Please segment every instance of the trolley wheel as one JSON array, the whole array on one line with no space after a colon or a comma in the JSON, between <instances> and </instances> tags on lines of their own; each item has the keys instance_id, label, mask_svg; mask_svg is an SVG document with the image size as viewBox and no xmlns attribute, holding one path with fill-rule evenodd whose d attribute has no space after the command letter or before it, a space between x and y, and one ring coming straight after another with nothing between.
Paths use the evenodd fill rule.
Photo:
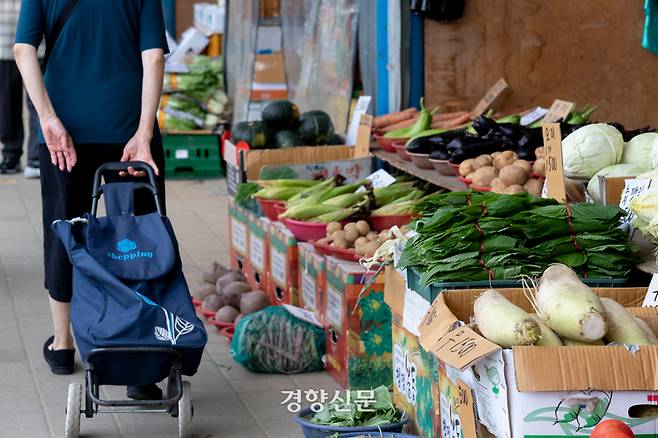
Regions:
<instances>
[{"instance_id":1,"label":"trolley wheel","mask_svg":"<svg viewBox=\"0 0 658 438\"><path fill-rule=\"evenodd\" d=\"M80 423L82 399L82 385L78 383L71 383L68 388L68 394L66 411L65 434L65 438L78 438L80 433Z\"/></svg>"},{"instance_id":2,"label":"trolley wheel","mask_svg":"<svg viewBox=\"0 0 658 438\"><path fill-rule=\"evenodd\" d=\"M183 381L183 393L178 403L178 413L179 435L180 438L187 438L192 437L192 420L193 412L191 388L191 384L187 381Z\"/></svg>"}]
</instances>

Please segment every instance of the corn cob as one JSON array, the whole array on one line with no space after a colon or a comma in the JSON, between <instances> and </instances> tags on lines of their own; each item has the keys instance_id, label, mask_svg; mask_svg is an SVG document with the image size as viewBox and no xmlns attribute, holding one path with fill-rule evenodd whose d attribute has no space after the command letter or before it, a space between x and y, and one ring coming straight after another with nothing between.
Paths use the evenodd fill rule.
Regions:
<instances>
[{"instance_id":1,"label":"corn cob","mask_svg":"<svg viewBox=\"0 0 658 438\"><path fill-rule=\"evenodd\" d=\"M353 193L360 187L364 184L366 180L362 180L355 183L334 187L331 192L327 195L325 199L321 201L345 194Z\"/></svg>"},{"instance_id":2,"label":"corn cob","mask_svg":"<svg viewBox=\"0 0 658 438\"><path fill-rule=\"evenodd\" d=\"M284 201L290 198L300 192L303 188L295 187L277 187L274 186L270 187L266 187L260 190L252 195L253 197L266 199L271 200L279 200Z\"/></svg>"},{"instance_id":3,"label":"corn cob","mask_svg":"<svg viewBox=\"0 0 658 438\"><path fill-rule=\"evenodd\" d=\"M391 185L386 187L378 188L374 189L374 194L377 206L380 207L385 205L400 197L404 196L413 190L413 183L407 182L402 183L395 183Z\"/></svg>"},{"instance_id":4,"label":"corn cob","mask_svg":"<svg viewBox=\"0 0 658 438\"><path fill-rule=\"evenodd\" d=\"M338 210L320 215L312 218L309 222L317 222L324 223L337 222L342 221L357 213L360 210L357 206L352 208L338 209Z\"/></svg>"},{"instance_id":5,"label":"corn cob","mask_svg":"<svg viewBox=\"0 0 658 438\"><path fill-rule=\"evenodd\" d=\"M366 192L360 192L358 193L350 193L344 194L325 200L322 204L337 206L342 208L346 208L350 207L363 200Z\"/></svg>"},{"instance_id":6,"label":"corn cob","mask_svg":"<svg viewBox=\"0 0 658 438\"><path fill-rule=\"evenodd\" d=\"M321 191L308 194L307 196L297 197L297 195L294 196L287 201L287 206L288 208L296 206L300 206L304 205L309 206L318 204L322 203L322 200L327 198L327 194L334 188L328 187Z\"/></svg>"},{"instance_id":7,"label":"corn cob","mask_svg":"<svg viewBox=\"0 0 658 438\"><path fill-rule=\"evenodd\" d=\"M327 189L335 186L335 178L331 178L333 179L326 180L320 183L308 188L289 199L288 202L293 203L297 201L310 196L315 193L321 192Z\"/></svg>"},{"instance_id":8,"label":"corn cob","mask_svg":"<svg viewBox=\"0 0 658 438\"><path fill-rule=\"evenodd\" d=\"M303 204L305 205L300 205L289 208L282 214L278 218L287 218L291 219L302 220L311 218L328 213L336 211L341 209L340 207L322 204L311 205L307 205Z\"/></svg>"},{"instance_id":9,"label":"corn cob","mask_svg":"<svg viewBox=\"0 0 658 438\"><path fill-rule=\"evenodd\" d=\"M417 203L417 200L411 200L402 202L389 204L372 211L370 216L387 216L402 215L411 214L414 208Z\"/></svg>"},{"instance_id":10,"label":"corn cob","mask_svg":"<svg viewBox=\"0 0 658 438\"><path fill-rule=\"evenodd\" d=\"M252 181L258 184L262 187L296 187L305 188L312 187L320 183L322 180L315 180L293 179L275 179L271 180L260 180Z\"/></svg>"},{"instance_id":11,"label":"corn cob","mask_svg":"<svg viewBox=\"0 0 658 438\"><path fill-rule=\"evenodd\" d=\"M394 200L393 203L403 202L418 199L423 196L424 192L421 190L415 189L403 196Z\"/></svg>"}]
</instances>

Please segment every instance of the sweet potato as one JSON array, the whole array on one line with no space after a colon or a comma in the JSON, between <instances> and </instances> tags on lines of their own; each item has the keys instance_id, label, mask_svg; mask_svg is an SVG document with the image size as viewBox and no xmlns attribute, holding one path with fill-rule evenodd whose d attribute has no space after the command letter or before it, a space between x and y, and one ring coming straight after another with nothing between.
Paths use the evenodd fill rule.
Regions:
<instances>
[{"instance_id":1,"label":"sweet potato","mask_svg":"<svg viewBox=\"0 0 658 438\"><path fill-rule=\"evenodd\" d=\"M224 301L226 305L230 305L237 308L240 307L241 298L242 294L246 293L251 291L251 287L247 283L238 281L228 284L223 290L223 295Z\"/></svg>"},{"instance_id":2,"label":"sweet potato","mask_svg":"<svg viewBox=\"0 0 658 438\"><path fill-rule=\"evenodd\" d=\"M270 305L270 301L267 294L260 290L255 290L242 294L240 302L240 310L242 314L248 314L256 312Z\"/></svg>"}]
</instances>

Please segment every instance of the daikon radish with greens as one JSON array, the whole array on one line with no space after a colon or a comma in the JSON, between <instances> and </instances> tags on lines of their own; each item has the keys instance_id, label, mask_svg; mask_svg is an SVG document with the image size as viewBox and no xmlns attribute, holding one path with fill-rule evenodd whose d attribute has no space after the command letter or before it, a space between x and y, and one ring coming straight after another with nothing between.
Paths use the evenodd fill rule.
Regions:
<instances>
[{"instance_id":1,"label":"daikon radish with greens","mask_svg":"<svg viewBox=\"0 0 658 438\"><path fill-rule=\"evenodd\" d=\"M655 334L647 323L647 322L642 319L636 316L634 317L636 321L645 333L645 334L652 344L658 344L658 339Z\"/></svg>"},{"instance_id":2,"label":"daikon radish with greens","mask_svg":"<svg viewBox=\"0 0 658 438\"><path fill-rule=\"evenodd\" d=\"M481 334L486 338L504 348L520 345L534 345L540 340L541 330L539 326L527 312L512 303L496 290L490 289L485 291L476 300L474 304L474 313L475 321Z\"/></svg>"},{"instance_id":3,"label":"daikon radish with greens","mask_svg":"<svg viewBox=\"0 0 658 438\"><path fill-rule=\"evenodd\" d=\"M594 341L590 342L586 342L574 340L566 338L562 338L562 340L565 346L603 346L606 344L601 339Z\"/></svg>"},{"instance_id":4,"label":"daikon radish with greens","mask_svg":"<svg viewBox=\"0 0 658 438\"><path fill-rule=\"evenodd\" d=\"M537 314L531 313L530 316L539 326L541 331L541 335L540 340L535 345L542 346L563 346L562 340L545 324Z\"/></svg>"},{"instance_id":5,"label":"daikon radish with greens","mask_svg":"<svg viewBox=\"0 0 658 438\"><path fill-rule=\"evenodd\" d=\"M607 329L605 311L600 299L588 286L581 282L573 270L562 264L556 264L549 267L542 276L535 298L535 304L539 315L548 327L561 336L571 339L586 342L591 342L603 338Z\"/></svg>"},{"instance_id":6,"label":"daikon radish with greens","mask_svg":"<svg viewBox=\"0 0 658 438\"><path fill-rule=\"evenodd\" d=\"M640 345L649 345L654 344L632 314L627 311L621 304L612 299L603 297L601 300L606 312L608 323L608 330L605 336L606 341L619 344Z\"/></svg>"}]
</instances>

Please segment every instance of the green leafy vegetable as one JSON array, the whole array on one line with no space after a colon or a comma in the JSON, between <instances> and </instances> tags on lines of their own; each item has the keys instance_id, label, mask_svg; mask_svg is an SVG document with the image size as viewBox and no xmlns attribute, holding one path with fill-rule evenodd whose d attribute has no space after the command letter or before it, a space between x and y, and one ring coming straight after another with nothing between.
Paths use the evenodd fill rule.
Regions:
<instances>
[{"instance_id":1,"label":"green leafy vegetable","mask_svg":"<svg viewBox=\"0 0 658 438\"><path fill-rule=\"evenodd\" d=\"M255 183L249 182L238 184L235 199L237 204L243 206L250 200L252 196L259 191L262 187Z\"/></svg>"},{"instance_id":2,"label":"green leafy vegetable","mask_svg":"<svg viewBox=\"0 0 658 438\"><path fill-rule=\"evenodd\" d=\"M331 402L313 416L310 421L317 424L341 427L371 426L384 425L395 423L400 420L400 415L393 404L389 390L386 386L379 386L373 390L373 399L365 401L355 390L347 391L346 395Z\"/></svg>"}]
</instances>

